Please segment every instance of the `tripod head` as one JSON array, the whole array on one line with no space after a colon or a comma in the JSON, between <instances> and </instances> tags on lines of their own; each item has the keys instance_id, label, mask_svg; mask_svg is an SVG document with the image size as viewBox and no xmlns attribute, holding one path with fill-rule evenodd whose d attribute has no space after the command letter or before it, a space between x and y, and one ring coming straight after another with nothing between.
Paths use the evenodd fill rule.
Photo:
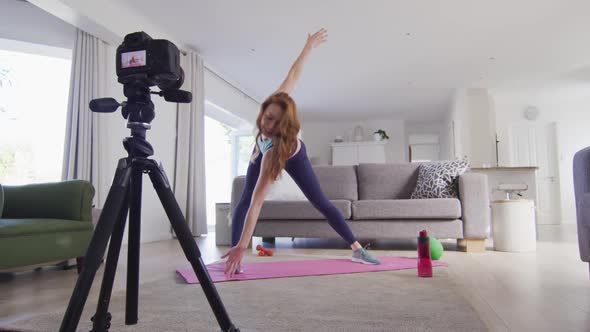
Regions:
<instances>
[{"instance_id":1,"label":"tripod head","mask_svg":"<svg viewBox=\"0 0 590 332\"><path fill-rule=\"evenodd\" d=\"M153 148L146 140L146 131L151 128L151 122L155 117L154 103L151 100L151 94L156 94L164 97L165 101L181 103L190 103L192 100L192 94L186 91L177 89L171 90L163 90L156 92L150 90L149 86L140 81L131 83L124 84L124 93L127 98L127 101L120 103L113 98L101 98L92 100L89 105L92 112L105 113L110 113L115 112L121 105L122 109L122 116L128 121L127 126L131 131L131 136L124 139L123 144L130 156L144 158L153 155Z\"/></svg>"}]
</instances>

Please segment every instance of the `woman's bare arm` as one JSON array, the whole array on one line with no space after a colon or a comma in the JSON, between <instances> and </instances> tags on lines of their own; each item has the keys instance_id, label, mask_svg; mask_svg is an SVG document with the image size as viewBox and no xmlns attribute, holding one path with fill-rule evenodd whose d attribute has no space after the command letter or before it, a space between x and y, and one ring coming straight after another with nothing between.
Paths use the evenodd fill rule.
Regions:
<instances>
[{"instance_id":1,"label":"woman's bare arm","mask_svg":"<svg viewBox=\"0 0 590 332\"><path fill-rule=\"evenodd\" d=\"M298 57L290 69L286 77L278 89L275 93L282 92L289 94L292 92L295 86L301 75L304 66L313 48L317 47L320 44L327 40L327 30L322 28L318 31L312 35L308 35L307 41L303 49Z\"/></svg>"},{"instance_id":2,"label":"woman's bare arm","mask_svg":"<svg viewBox=\"0 0 590 332\"><path fill-rule=\"evenodd\" d=\"M253 191L251 202L245 218L245 223L240 240L237 245L242 248L247 248L251 238L261 210L265 198L272 184L269 173L267 170L270 162L270 157L273 152L274 154L274 148L270 148L263 156L261 163L261 170L257 182Z\"/></svg>"}]
</instances>

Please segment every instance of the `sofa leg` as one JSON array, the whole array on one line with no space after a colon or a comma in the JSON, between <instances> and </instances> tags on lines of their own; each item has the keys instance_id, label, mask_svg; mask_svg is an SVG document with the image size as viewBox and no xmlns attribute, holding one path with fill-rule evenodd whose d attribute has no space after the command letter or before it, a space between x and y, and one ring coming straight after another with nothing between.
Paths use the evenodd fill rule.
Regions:
<instances>
[{"instance_id":1,"label":"sofa leg","mask_svg":"<svg viewBox=\"0 0 590 332\"><path fill-rule=\"evenodd\" d=\"M77 273L80 274L82 270L84 262L84 257L77 257L76 260Z\"/></svg>"},{"instance_id":2,"label":"sofa leg","mask_svg":"<svg viewBox=\"0 0 590 332\"><path fill-rule=\"evenodd\" d=\"M457 239L457 246L460 251L469 252L469 253L474 252L485 252L485 239Z\"/></svg>"},{"instance_id":3,"label":"sofa leg","mask_svg":"<svg viewBox=\"0 0 590 332\"><path fill-rule=\"evenodd\" d=\"M275 244L275 237L262 237L262 242L271 244Z\"/></svg>"}]
</instances>

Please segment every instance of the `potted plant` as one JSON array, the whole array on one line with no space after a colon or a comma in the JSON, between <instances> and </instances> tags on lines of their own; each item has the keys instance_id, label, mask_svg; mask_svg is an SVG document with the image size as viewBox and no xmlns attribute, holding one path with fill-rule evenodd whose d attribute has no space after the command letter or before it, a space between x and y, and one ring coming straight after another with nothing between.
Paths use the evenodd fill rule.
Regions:
<instances>
[{"instance_id":1,"label":"potted plant","mask_svg":"<svg viewBox=\"0 0 590 332\"><path fill-rule=\"evenodd\" d=\"M373 133L374 140L377 141L381 141L385 139L389 139L389 137L385 131L381 129L379 129Z\"/></svg>"}]
</instances>

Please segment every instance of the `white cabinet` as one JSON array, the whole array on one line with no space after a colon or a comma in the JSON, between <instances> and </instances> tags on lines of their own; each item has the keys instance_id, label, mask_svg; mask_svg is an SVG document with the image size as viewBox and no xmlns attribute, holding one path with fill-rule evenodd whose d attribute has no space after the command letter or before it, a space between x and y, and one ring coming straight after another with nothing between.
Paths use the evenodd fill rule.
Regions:
<instances>
[{"instance_id":1,"label":"white cabinet","mask_svg":"<svg viewBox=\"0 0 590 332\"><path fill-rule=\"evenodd\" d=\"M385 141L362 141L360 142L353 142L333 143L331 144L332 150L332 165L356 165L360 163L386 163L385 152Z\"/></svg>"}]
</instances>

